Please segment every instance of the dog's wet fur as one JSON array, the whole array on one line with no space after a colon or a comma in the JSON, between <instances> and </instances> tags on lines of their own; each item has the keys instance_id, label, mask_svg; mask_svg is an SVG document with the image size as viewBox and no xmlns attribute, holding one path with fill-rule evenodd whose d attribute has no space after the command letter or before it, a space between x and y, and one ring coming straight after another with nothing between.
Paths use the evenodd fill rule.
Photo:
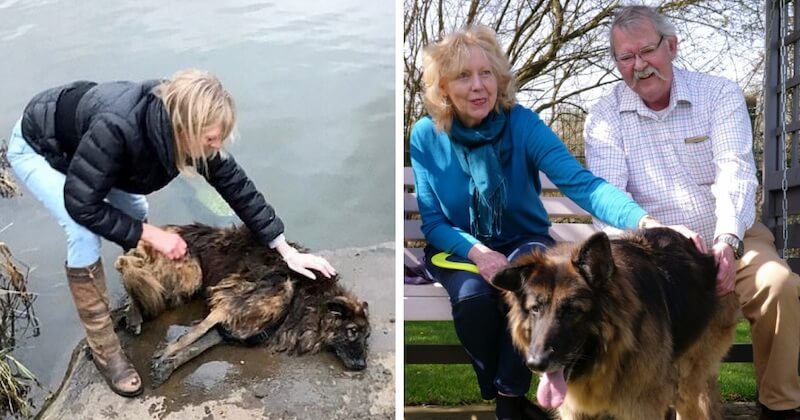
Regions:
<instances>
[{"instance_id":1,"label":"dog's wet fur","mask_svg":"<svg viewBox=\"0 0 800 420\"><path fill-rule=\"evenodd\" d=\"M165 310L179 305L201 295L205 297L209 311L208 316L184 335L171 342L153 359L151 373L154 386L160 385L176 368L208 348L222 341L263 345L274 351L298 355L318 352L328 349L334 352L348 370L360 370L366 367L368 337L370 333L367 304L345 289L338 281L338 275L329 279L316 272L316 280L309 279L291 270L276 251L263 246L245 226L221 228L198 224L165 226L166 230L180 234L188 245L187 255L179 260L171 260L144 242L118 258L115 264L130 298L127 326L136 334L140 331L142 319L156 317ZM294 243L299 250L307 251Z\"/></svg>"},{"instance_id":2,"label":"dog's wet fur","mask_svg":"<svg viewBox=\"0 0 800 420\"><path fill-rule=\"evenodd\" d=\"M658 228L631 233L618 239L609 240L605 233L597 233L581 244L564 244L520 258L493 278L491 283L504 290L503 295L510 307L509 322L515 347L520 351L530 369L541 376L537 396L539 403L564 419L601 419L612 418L623 420L662 419L672 406L683 419L721 419L721 410L716 383L719 364L733 342L738 304L733 293L720 298L715 294L716 272L713 257L699 252L691 241L670 229Z\"/></svg>"}]
</instances>

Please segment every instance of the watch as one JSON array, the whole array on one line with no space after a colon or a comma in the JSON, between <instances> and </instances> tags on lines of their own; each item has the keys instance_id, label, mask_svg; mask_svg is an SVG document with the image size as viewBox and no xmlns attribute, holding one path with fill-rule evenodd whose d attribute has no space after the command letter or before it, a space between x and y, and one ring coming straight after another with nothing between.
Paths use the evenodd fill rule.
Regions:
<instances>
[{"instance_id":1,"label":"watch","mask_svg":"<svg viewBox=\"0 0 800 420\"><path fill-rule=\"evenodd\" d=\"M735 260L739 260L741 258L744 252L743 242L736 236L728 233L719 235L716 239L715 243L723 242L731 247L733 251Z\"/></svg>"}]
</instances>

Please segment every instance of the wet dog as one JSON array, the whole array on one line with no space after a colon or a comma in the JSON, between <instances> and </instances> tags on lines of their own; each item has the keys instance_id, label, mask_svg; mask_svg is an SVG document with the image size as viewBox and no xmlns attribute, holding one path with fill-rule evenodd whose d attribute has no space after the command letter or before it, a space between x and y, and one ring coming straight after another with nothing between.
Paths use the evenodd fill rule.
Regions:
<instances>
[{"instance_id":1,"label":"wet dog","mask_svg":"<svg viewBox=\"0 0 800 420\"><path fill-rule=\"evenodd\" d=\"M721 298L715 295L716 270L713 257L700 253L689 240L669 228L647 229L612 241L602 232L577 245L566 244L521 258L493 278L492 283L501 289L510 308L509 322L515 347L524 355L528 368L541 376L536 397L543 407L555 409L563 419L613 418L621 420L663 419L671 405L682 419L719 419L721 415L716 379L719 365L733 341L738 304L733 293Z\"/></svg>"},{"instance_id":2,"label":"wet dog","mask_svg":"<svg viewBox=\"0 0 800 420\"><path fill-rule=\"evenodd\" d=\"M199 295L204 295L209 309L208 316L182 336L169 343L152 361L151 376L154 386L160 385L179 366L212 346L224 341L251 345L262 344L274 351L296 354L316 353L326 349L332 350L348 370L360 370L366 368L367 340L370 333L367 303L359 300L338 283L338 277L327 279L317 273L317 280L311 280L289 269L278 253L261 245L246 227L218 228L200 224L164 227L182 236L188 246L187 255L179 260L171 260L144 242L117 259L115 264L130 298L127 327L137 334L143 318L152 318Z\"/></svg>"}]
</instances>

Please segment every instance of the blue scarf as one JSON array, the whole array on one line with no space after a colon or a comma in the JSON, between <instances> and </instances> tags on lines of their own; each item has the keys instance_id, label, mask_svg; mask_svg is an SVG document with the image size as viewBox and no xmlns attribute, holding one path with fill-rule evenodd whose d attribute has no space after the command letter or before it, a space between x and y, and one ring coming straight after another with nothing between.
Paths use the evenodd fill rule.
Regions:
<instances>
[{"instance_id":1,"label":"blue scarf","mask_svg":"<svg viewBox=\"0 0 800 420\"><path fill-rule=\"evenodd\" d=\"M501 151L502 140L507 119L507 113L491 112L478 126L471 128L464 127L457 118L453 118L450 137L462 168L470 177L470 193L472 197L470 211L471 234L479 240L484 241L499 236L501 232L502 211L505 204L505 181L502 170L501 161L508 154Z\"/></svg>"}]
</instances>

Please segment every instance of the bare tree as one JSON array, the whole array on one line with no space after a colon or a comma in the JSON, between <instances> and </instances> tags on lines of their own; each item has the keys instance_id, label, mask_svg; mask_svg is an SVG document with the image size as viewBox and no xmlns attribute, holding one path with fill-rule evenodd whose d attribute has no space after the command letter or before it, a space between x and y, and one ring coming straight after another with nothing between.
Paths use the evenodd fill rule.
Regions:
<instances>
[{"instance_id":1,"label":"bare tree","mask_svg":"<svg viewBox=\"0 0 800 420\"><path fill-rule=\"evenodd\" d=\"M598 96L601 88L620 79L608 52L608 28L619 0L404 0L404 135L407 142L413 123L425 113L422 104L421 65L423 48L451 31L472 23L481 23L494 29L505 47L515 75L521 103L544 115L549 124L557 122L563 113L578 115L585 114L587 104ZM742 73L733 75L744 88L750 90L761 83L761 68L764 37L763 2L751 0L667 0L657 7L679 27L679 65L686 68L720 74L735 66Z\"/></svg>"}]
</instances>

